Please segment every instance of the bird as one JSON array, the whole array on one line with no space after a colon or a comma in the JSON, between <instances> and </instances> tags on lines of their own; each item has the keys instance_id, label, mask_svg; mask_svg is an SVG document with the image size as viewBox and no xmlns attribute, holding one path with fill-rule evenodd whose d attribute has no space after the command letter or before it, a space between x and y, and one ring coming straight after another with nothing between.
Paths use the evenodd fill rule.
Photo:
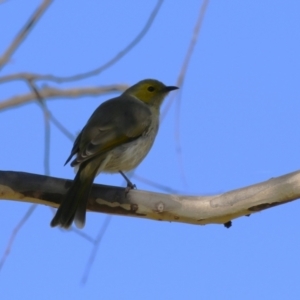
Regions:
<instances>
[{"instance_id":1,"label":"bird","mask_svg":"<svg viewBox=\"0 0 300 300\"><path fill-rule=\"evenodd\" d=\"M120 173L126 179L128 188L133 188L132 184L123 172L127 172L137 167L149 152L153 144L158 131L159 125L160 107L168 93L179 88L175 86L167 86L158 80L152 79L145 79L128 88L119 96L106 101L99 105L93 113L77 137L70 154L65 163L66 166L75 155L75 157L70 164L77 172L71 186L64 196L60 205L50 224L53 227L58 226L67 229L74 223L79 228L83 228L85 224L86 214L86 208L91 188L95 177L100 173Z\"/></svg>"}]
</instances>

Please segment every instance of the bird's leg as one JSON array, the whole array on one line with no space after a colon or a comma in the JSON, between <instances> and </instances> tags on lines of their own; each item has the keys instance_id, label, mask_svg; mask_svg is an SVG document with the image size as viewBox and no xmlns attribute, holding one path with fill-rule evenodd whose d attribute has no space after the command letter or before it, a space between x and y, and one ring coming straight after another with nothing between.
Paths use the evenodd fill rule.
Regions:
<instances>
[{"instance_id":1,"label":"bird's leg","mask_svg":"<svg viewBox=\"0 0 300 300\"><path fill-rule=\"evenodd\" d=\"M136 185L132 183L126 175L120 170L119 171L119 172L125 180L127 182L127 186L125 190L126 193L130 192L129 191L129 190L137 188L136 187Z\"/></svg>"}]
</instances>

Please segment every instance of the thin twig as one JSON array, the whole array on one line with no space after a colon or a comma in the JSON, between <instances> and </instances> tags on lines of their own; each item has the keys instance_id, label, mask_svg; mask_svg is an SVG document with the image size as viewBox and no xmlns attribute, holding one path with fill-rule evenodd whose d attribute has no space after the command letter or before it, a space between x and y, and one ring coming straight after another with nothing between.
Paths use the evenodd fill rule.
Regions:
<instances>
[{"instance_id":1,"label":"thin twig","mask_svg":"<svg viewBox=\"0 0 300 300\"><path fill-rule=\"evenodd\" d=\"M95 244L96 240L95 240L87 234L81 230L79 230L75 227L73 225L71 228L71 232L72 231L77 235L84 239L93 244ZM60 229L65 232L67 231L64 229Z\"/></svg>"},{"instance_id":2,"label":"thin twig","mask_svg":"<svg viewBox=\"0 0 300 300\"><path fill-rule=\"evenodd\" d=\"M150 15L145 25L137 36L122 50L115 56L110 60L103 65L93 70L83 73L71 76L65 77L59 77L51 75L47 75L43 77L39 78L41 79L46 80L51 80L59 83L63 82L80 80L89 77L97 75L114 64L118 61L130 51L133 47L137 45L146 34L147 32L150 28L163 2L163 0L158 0L157 4L156 5Z\"/></svg>"},{"instance_id":3,"label":"thin twig","mask_svg":"<svg viewBox=\"0 0 300 300\"><path fill-rule=\"evenodd\" d=\"M20 80L20 79L24 80L24 77L30 77L29 79L37 81L38 80L44 80L53 81L59 83L79 80L84 79L88 77L94 76L99 74L105 70L110 67L118 61L124 56L141 41L151 27L158 13L163 2L163 0L158 0L156 5L150 15L146 23L142 29L134 39L122 50L118 53L111 59L103 65L93 70L75 75L71 76L63 77L51 75L44 75L24 73L20 73L18 77L16 73L15 75L11 75L0 78L0 82L11 80Z\"/></svg>"},{"instance_id":4,"label":"thin twig","mask_svg":"<svg viewBox=\"0 0 300 300\"><path fill-rule=\"evenodd\" d=\"M186 183L184 172L182 157L182 152L180 140L180 116L181 98L184 81L192 54L196 44L206 11L207 7L209 3L209 0L203 0L196 23L193 33L192 38L190 43L180 72L177 80L177 84L180 88L179 93L173 94L175 96L171 96L165 107L161 118L164 119L172 104L175 98L178 98L176 109L176 117L175 128L174 133L175 131L176 152L178 153L180 170L181 170L180 174L181 174L183 182Z\"/></svg>"},{"instance_id":5,"label":"thin twig","mask_svg":"<svg viewBox=\"0 0 300 300\"><path fill-rule=\"evenodd\" d=\"M95 241L95 242L88 236L84 236L84 238L89 239L87 240L93 243L94 243L94 248L93 248L83 276L81 282L83 285L87 282L89 274L95 258L101 241L112 218L112 216L108 215L107 215L105 220ZM178 194L181 192L176 190L175 190L160 184L159 184L135 174L134 177L138 180L147 184L155 187L169 193ZM81 235L82 235L82 232L77 230L76 232L77 233ZM71 230L76 230L76 229L71 228L73 229Z\"/></svg>"},{"instance_id":6,"label":"thin twig","mask_svg":"<svg viewBox=\"0 0 300 300\"><path fill-rule=\"evenodd\" d=\"M128 85L116 84L117 85L112 85L100 87L87 87L79 88L59 89L51 87L45 87L40 89L39 92L40 96L44 99L48 99L71 98L76 98L90 96L97 96L102 95L107 93L118 92L122 92L128 88ZM22 105L37 100L36 92L31 92L25 94L11 97L0 102L0 110L7 109L16 106Z\"/></svg>"},{"instance_id":7,"label":"thin twig","mask_svg":"<svg viewBox=\"0 0 300 300\"><path fill-rule=\"evenodd\" d=\"M101 227L97 237L95 241L93 249L91 253L88 261L86 267L85 271L82 278L81 283L84 285L87 281L91 268L95 258L100 244L105 234L109 224L112 218L110 215L106 215L104 222Z\"/></svg>"},{"instance_id":8,"label":"thin twig","mask_svg":"<svg viewBox=\"0 0 300 300\"><path fill-rule=\"evenodd\" d=\"M50 175L50 123L49 112L44 99L39 92L37 88L33 82L32 81L28 81L28 83L30 87L35 94L42 109L44 118L45 131L44 150L44 171L45 175Z\"/></svg>"},{"instance_id":9,"label":"thin twig","mask_svg":"<svg viewBox=\"0 0 300 300\"><path fill-rule=\"evenodd\" d=\"M1 259L0 264L0 272L7 258L11 251L12 247L13 244L16 237L19 232L19 231L23 226L31 215L37 206L37 204L32 204L27 211L23 217L16 226L13 230L6 248L4 253Z\"/></svg>"},{"instance_id":10,"label":"thin twig","mask_svg":"<svg viewBox=\"0 0 300 300\"><path fill-rule=\"evenodd\" d=\"M74 226L72 226L69 231L67 231L66 230L62 228L57 228L61 230L60 231L64 233L68 233L70 231L76 233L74 234L78 235L92 244L96 243L95 242L95 239L94 239L83 231L78 229ZM54 215L56 211L57 210L51 207L50 208L50 209L53 215Z\"/></svg>"},{"instance_id":11,"label":"thin twig","mask_svg":"<svg viewBox=\"0 0 300 300\"><path fill-rule=\"evenodd\" d=\"M58 121L50 111L48 111L48 115L53 124L71 141L74 142L75 138L75 137L70 131L66 129L66 127L62 125L62 123Z\"/></svg>"},{"instance_id":12,"label":"thin twig","mask_svg":"<svg viewBox=\"0 0 300 300\"><path fill-rule=\"evenodd\" d=\"M42 107L44 118L44 126L45 126L44 130L45 134L44 143L44 174L46 175L50 175L50 136L51 138L50 132L51 126L50 128L50 123L49 116L47 112L47 108L46 107Z\"/></svg>"},{"instance_id":13,"label":"thin twig","mask_svg":"<svg viewBox=\"0 0 300 300\"><path fill-rule=\"evenodd\" d=\"M193 51L196 44L197 40L205 14L207 7L209 3L209 0L203 0L203 2L201 6L198 18L194 29L192 38L189 46L180 72L177 80L177 84L180 88L181 91L182 89L184 80ZM172 104L175 98L178 97L178 93L174 94L171 94L174 96L169 97L169 99L165 106L165 107L161 115L161 119L164 119Z\"/></svg>"},{"instance_id":14,"label":"thin twig","mask_svg":"<svg viewBox=\"0 0 300 300\"><path fill-rule=\"evenodd\" d=\"M17 35L13 41L4 53L0 59L0 71L10 58L11 56L16 50L20 45L25 38L36 23L49 6L51 4L52 0L44 0L41 4L29 19L27 22Z\"/></svg>"}]
</instances>

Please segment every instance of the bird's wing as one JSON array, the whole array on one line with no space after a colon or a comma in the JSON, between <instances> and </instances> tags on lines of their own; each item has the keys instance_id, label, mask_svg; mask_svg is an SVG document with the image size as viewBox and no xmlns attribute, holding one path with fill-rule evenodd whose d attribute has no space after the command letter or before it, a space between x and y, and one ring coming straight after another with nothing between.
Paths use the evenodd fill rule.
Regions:
<instances>
[{"instance_id":1,"label":"bird's wing","mask_svg":"<svg viewBox=\"0 0 300 300\"><path fill-rule=\"evenodd\" d=\"M137 139L146 132L151 124L151 118L152 114L150 108L145 104L134 97L122 95L122 97L118 97L107 101L100 105L95 111L90 118L75 142L70 157L77 153L77 157L70 165L75 166L97 155L101 155L121 145Z\"/></svg>"},{"instance_id":2,"label":"bird's wing","mask_svg":"<svg viewBox=\"0 0 300 300\"><path fill-rule=\"evenodd\" d=\"M80 133L77 137L73 145L71 152L64 165L66 165L72 158L77 152L78 154L79 149L79 145L81 137L82 132L80 132Z\"/></svg>"}]
</instances>

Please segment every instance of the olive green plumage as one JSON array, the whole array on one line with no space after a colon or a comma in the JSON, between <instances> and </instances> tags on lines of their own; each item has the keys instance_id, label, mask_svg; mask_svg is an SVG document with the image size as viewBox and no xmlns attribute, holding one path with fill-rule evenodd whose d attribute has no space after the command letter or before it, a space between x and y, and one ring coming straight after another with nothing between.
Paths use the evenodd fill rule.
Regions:
<instances>
[{"instance_id":1,"label":"olive green plumage","mask_svg":"<svg viewBox=\"0 0 300 300\"><path fill-rule=\"evenodd\" d=\"M159 108L165 97L170 91L177 89L177 87L171 86L166 86L162 83L156 80L150 79L146 79L134 85L128 89L118 97L109 100L101 104L94 112L76 139L66 164L76 155L75 159L71 162L71 166L79 169L70 188L66 194L51 223L51 227L60 226L64 228L69 228L74 220L77 227L82 228L85 223L86 206L90 191L92 185L95 177L101 172L114 173L121 171L129 171L137 167L151 149L159 127Z\"/></svg>"}]
</instances>

